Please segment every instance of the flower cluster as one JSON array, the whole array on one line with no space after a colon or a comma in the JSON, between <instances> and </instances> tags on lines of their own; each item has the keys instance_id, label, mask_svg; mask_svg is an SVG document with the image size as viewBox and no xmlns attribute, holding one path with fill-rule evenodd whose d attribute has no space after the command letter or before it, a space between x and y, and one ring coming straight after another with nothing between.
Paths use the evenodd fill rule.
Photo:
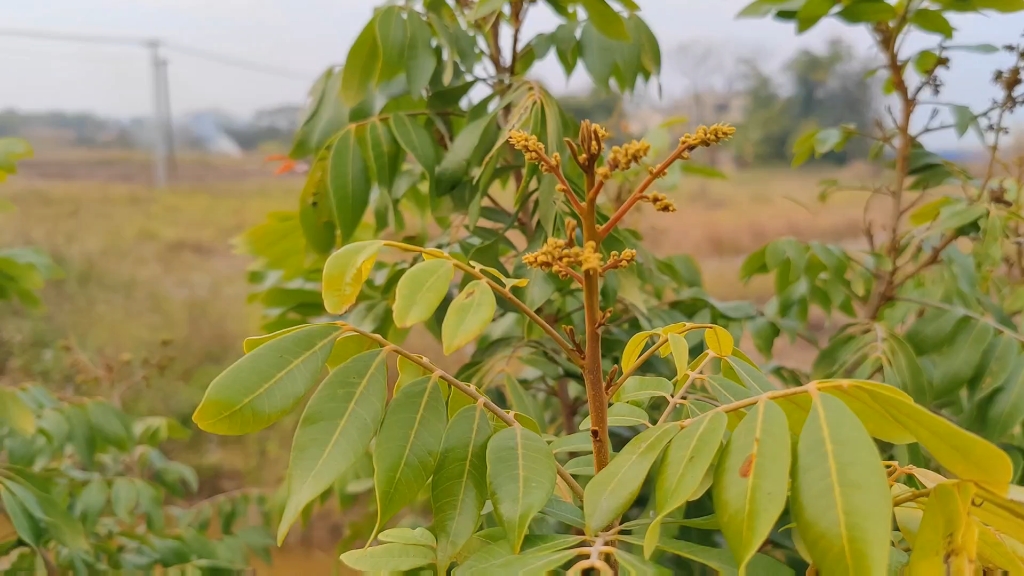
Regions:
<instances>
[{"instance_id":1,"label":"flower cluster","mask_svg":"<svg viewBox=\"0 0 1024 576\"><path fill-rule=\"evenodd\" d=\"M652 192L644 196L643 200L651 203L657 212L671 213L676 211L676 206L666 195L659 192Z\"/></svg>"},{"instance_id":2,"label":"flower cluster","mask_svg":"<svg viewBox=\"0 0 1024 576\"><path fill-rule=\"evenodd\" d=\"M514 148L522 152L526 161L539 164L542 173L551 173L561 165L561 159L559 153L555 152L549 159L545 153L545 146L535 135L529 134L521 130L514 130L510 132L508 140Z\"/></svg>"},{"instance_id":3,"label":"flower cluster","mask_svg":"<svg viewBox=\"0 0 1024 576\"><path fill-rule=\"evenodd\" d=\"M692 149L699 147L709 147L732 137L736 131L735 127L725 124L714 124L709 127L701 125L696 130L694 134L686 133L680 139L680 145L686 146Z\"/></svg>"},{"instance_id":4,"label":"flower cluster","mask_svg":"<svg viewBox=\"0 0 1024 576\"><path fill-rule=\"evenodd\" d=\"M591 270L600 272L612 268L623 268L636 259L636 250L626 249L621 254L613 251L606 267L602 254L598 251L595 241L588 242L582 247L571 244L564 239L556 238L550 238L536 252L528 253L523 256L522 261L529 267L556 273L563 279L573 276L572 269L577 268L584 273Z\"/></svg>"},{"instance_id":5,"label":"flower cluster","mask_svg":"<svg viewBox=\"0 0 1024 576\"><path fill-rule=\"evenodd\" d=\"M620 146L615 146L610 151L607 160L607 165L610 170L615 171L625 171L635 165L639 165L641 161L645 158L650 151L650 144L642 140L634 140Z\"/></svg>"}]
</instances>

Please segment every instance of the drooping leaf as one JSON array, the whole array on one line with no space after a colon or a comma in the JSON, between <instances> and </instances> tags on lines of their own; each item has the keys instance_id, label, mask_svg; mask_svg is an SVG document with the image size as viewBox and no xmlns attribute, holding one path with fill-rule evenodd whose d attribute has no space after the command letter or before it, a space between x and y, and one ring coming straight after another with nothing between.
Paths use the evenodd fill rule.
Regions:
<instances>
[{"instance_id":1,"label":"drooping leaf","mask_svg":"<svg viewBox=\"0 0 1024 576\"><path fill-rule=\"evenodd\" d=\"M723 373L727 367L731 369L737 380L754 393L763 393L770 392L777 389L758 368L751 364L735 357L731 357L723 360Z\"/></svg>"},{"instance_id":2,"label":"drooping leaf","mask_svg":"<svg viewBox=\"0 0 1024 576\"><path fill-rule=\"evenodd\" d=\"M913 12L910 18L910 22L915 26L927 32L939 34L947 38L952 38L954 30L952 26L942 13L938 10L919 8Z\"/></svg>"},{"instance_id":3,"label":"drooping leaf","mask_svg":"<svg viewBox=\"0 0 1024 576\"><path fill-rule=\"evenodd\" d=\"M741 572L768 536L785 505L791 457L789 431L784 412L773 402L761 399L747 414L729 439L717 464L712 487L713 502L722 530Z\"/></svg>"},{"instance_id":4,"label":"drooping leaf","mask_svg":"<svg viewBox=\"0 0 1024 576\"><path fill-rule=\"evenodd\" d=\"M702 416L693 421L669 443L658 472L655 490L655 518L650 525L644 541L644 556L649 558L660 539L660 525L665 516L689 501L709 470L720 447L726 428L727 418L723 412L714 412Z\"/></svg>"},{"instance_id":5,"label":"drooping leaf","mask_svg":"<svg viewBox=\"0 0 1024 576\"><path fill-rule=\"evenodd\" d=\"M706 330L704 336L705 342L707 346L712 352L720 357L727 357L732 355L734 347L734 340L731 334L725 329L719 326L715 326Z\"/></svg>"},{"instance_id":6,"label":"drooping leaf","mask_svg":"<svg viewBox=\"0 0 1024 576\"><path fill-rule=\"evenodd\" d=\"M439 565L445 567L470 539L479 521L480 513L487 498L487 465L486 461L487 445L492 433L492 428L486 412L482 406L474 404L457 412L451 419L445 432L431 484L431 503L434 521L434 530L437 540L437 556Z\"/></svg>"},{"instance_id":7,"label":"drooping leaf","mask_svg":"<svg viewBox=\"0 0 1024 576\"><path fill-rule=\"evenodd\" d=\"M961 541L969 520L970 497L974 489L966 482L949 482L936 485L929 496L919 530L916 535L908 569L908 574L940 574L947 571L947 557L952 565L956 559L948 558L954 554L966 554ZM967 545L973 548L977 543L972 542Z\"/></svg>"},{"instance_id":8,"label":"drooping leaf","mask_svg":"<svg viewBox=\"0 0 1024 576\"><path fill-rule=\"evenodd\" d=\"M543 425L544 421L544 413L534 397L527 392L516 378L510 374L506 373L503 382L505 391L508 393L508 398L512 408L519 414L525 415L539 425Z\"/></svg>"},{"instance_id":9,"label":"drooping leaf","mask_svg":"<svg viewBox=\"0 0 1024 576\"><path fill-rule=\"evenodd\" d=\"M395 324L402 329L429 320L447 295L454 274L454 266L450 260L437 258L419 263L403 274L397 285L395 293L394 316Z\"/></svg>"},{"instance_id":10,"label":"drooping leaf","mask_svg":"<svg viewBox=\"0 0 1024 576\"><path fill-rule=\"evenodd\" d=\"M515 553L519 552L530 521L545 506L555 487L556 479L556 465L553 455L539 435L520 426L513 426L497 432L490 440L487 447L487 476L489 492L500 524L504 527L510 544Z\"/></svg>"},{"instance_id":11,"label":"drooping leaf","mask_svg":"<svg viewBox=\"0 0 1024 576\"><path fill-rule=\"evenodd\" d=\"M404 114L397 114L392 116L390 120L393 132L400 145L416 160L428 175L432 176L437 164L437 155L436 146L429 133L424 127L409 116Z\"/></svg>"},{"instance_id":12,"label":"drooping leaf","mask_svg":"<svg viewBox=\"0 0 1024 576\"><path fill-rule=\"evenodd\" d=\"M483 280L476 280L469 283L461 293L453 300L448 309L442 324L442 340L444 354L449 355L473 341L485 330L490 323L496 311L496 301L490 286Z\"/></svg>"},{"instance_id":13,"label":"drooping leaf","mask_svg":"<svg viewBox=\"0 0 1024 576\"><path fill-rule=\"evenodd\" d=\"M387 6L376 16L376 39L378 43L381 56L380 67L375 79L376 84L380 84L397 76L405 70L408 35L406 22L402 15L403 10L396 6Z\"/></svg>"},{"instance_id":14,"label":"drooping leaf","mask_svg":"<svg viewBox=\"0 0 1024 576\"><path fill-rule=\"evenodd\" d=\"M400 572L417 568L434 563L436 556L434 550L425 546L397 543L386 543L371 547L347 551L341 555L341 559L348 567L364 572Z\"/></svg>"},{"instance_id":15,"label":"drooping leaf","mask_svg":"<svg viewBox=\"0 0 1024 576\"><path fill-rule=\"evenodd\" d=\"M356 139L356 131L350 128L343 131L334 141L328 162L328 172L327 176L329 195L336 222L343 241L348 241L355 232L362 220L370 201L371 185L369 169L360 147Z\"/></svg>"},{"instance_id":16,"label":"drooping leaf","mask_svg":"<svg viewBox=\"0 0 1024 576\"><path fill-rule=\"evenodd\" d=\"M193 420L202 430L216 434L239 435L261 430L291 411L314 384L328 358L334 342L342 332L338 326L318 325L305 327L268 342L244 356L218 376L208 387L200 404L193 415Z\"/></svg>"},{"instance_id":17,"label":"drooping leaf","mask_svg":"<svg viewBox=\"0 0 1024 576\"><path fill-rule=\"evenodd\" d=\"M389 195L401 168L401 149L395 139L390 128L385 122L376 119L363 126L359 133L364 137L366 157L369 161L368 166L374 180L380 189Z\"/></svg>"},{"instance_id":18,"label":"drooping leaf","mask_svg":"<svg viewBox=\"0 0 1024 576\"><path fill-rule=\"evenodd\" d=\"M796 460L792 499L792 511L802 539L815 565L823 572L852 575L885 573L889 558L889 527L891 523L891 498L884 469L876 446L855 415L838 399L826 394L815 394L811 411L800 436Z\"/></svg>"},{"instance_id":19,"label":"drooping leaf","mask_svg":"<svg viewBox=\"0 0 1024 576\"><path fill-rule=\"evenodd\" d=\"M588 19L588 23L592 24L599 32L608 38L627 42L632 41L624 19L613 9L609 5L606 0L581 0L581 3L587 12Z\"/></svg>"},{"instance_id":20,"label":"drooping leaf","mask_svg":"<svg viewBox=\"0 0 1024 576\"><path fill-rule=\"evenodd\" d=\"M357 37L349 51L342 72L341 87L340 91L343 102L350 107L356 106L363 100L375 85L381 65L382 54L377 36L377 17L373 17Z\"/></svg>"},{"instance_id":21,"label":"drooping leaf","mask_svg":"<svg viewBox=\"0 0 1024 576\"><path fill-rule=\"evenodd\" d=\"M370 240L348 244L332 254L325 263L323 273L323 294L325 310L332 314L341 314L347 311L355 302L372 269L382 242L377 240Z\"/></svg>"},{"instance_id":22,"label":"drooping leaf","mask_svg":"<svg viewBox=\"0 0 1024 576\"><path fill-rule=\"evenodd\" d=\"M447 412L440 388L431 377L424 377L404 386L391 402L378 434L377 442L382 448L373 452L374 474L374 484L377 500L378 517L377 526L381 526L396 513L415 500L426 485L433 472L447 423Z\"/></svg>"},{"instance_id":23,"label":"drooping leaf","mask_svg":"<svg viewBox=\"0 0 1024 576\"><path fill-rule=\"evenodd\" d=\"M688 372L689 356L689 346L684 336L677 334L668 334L668 342L676 369L677 379L683 380Z\"/></svg>"},{"instance_id":24,"label":"drooping leaf","mask_svg":"<svg viewBox=\"0 0 1024 576\"><path fill-rule=\"evenodd\" d=\"M643 350L653 333L648 331L644 331L634 335L627 341L622 354L620 363L621 367L624 372L631 369L641 355Z\"/></svg>"},{"instance_id":25,"label":"drooping leaf","mask_svg":"<svg viewBox=\"0 0 1024 576\"><path fill-rule=\"evenodd\" d=\"M428 25L417 15L410 13L406 21L408 32L408 42L406 54L406 63L405 67L408 87L411 94L418 95L426 88L437 66L437 58L431 45L432 34Z\"/></svg>"},{"instance_id":26,"label":"drooping leaf","mask_svg":"<svg viewBox=\"0 0 1024 576\"><path fill-rule=\"evenodd\" d=\"M293 441L287 477L288 496L278 531L278 544L282 542L289 529L307 504L331 486L337 478L364 454L379 426L383 417L387 391L386 353L382 350L374 350L360 354L331 372L314 393L300 419Z\"/></svg>"},{"instance_id":27,"label":"drooping leaf","mask_svg":"<svg viewBox=\"0 0 1024 576\"><path fill-rule=\"evenodd\" d=\"M645 430L630 440L618 455L587 484L584 497L584 510L587 534L593 535L605 528L629 508L638 495L649 470L666 445L680 431L677 423L665 423Z\"/></svg>"}]
</instances>

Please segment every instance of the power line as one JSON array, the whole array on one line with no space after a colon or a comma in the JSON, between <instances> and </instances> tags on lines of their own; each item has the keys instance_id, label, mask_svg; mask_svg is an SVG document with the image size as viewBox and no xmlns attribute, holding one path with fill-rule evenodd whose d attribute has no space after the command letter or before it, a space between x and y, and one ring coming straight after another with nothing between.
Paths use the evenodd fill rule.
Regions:
<instances>
[{"instance_id":1,"label":"power line","mask_svg":"<svg viewBox=\"0 0 1024 576\"><path fill-rule=\"evenodd\" d=\"M204 49L189 46L175 42L171 43L157 38L151 38L105 35L99 35L5 28L0 28L0 36L15 37L31 39L128 46L138 46L151 49L159 48L241 69L298 80L311 81L316 75L261 63Z\"/></svg>"},{"instance_id":2,"label":"power line","mask_svg":"<svg viewBox=\"0 0 1024 576\"><path fill-rule=\"evenodd\" d=\"M314 74L308 74L298 71L267 65L217 53L202 49L194 48L174 43L164 43L163 46L169 51L199 58L229 66L261 73L280 76L298 80L309 81L317 76Z\"/></svg>"}]
</instances>

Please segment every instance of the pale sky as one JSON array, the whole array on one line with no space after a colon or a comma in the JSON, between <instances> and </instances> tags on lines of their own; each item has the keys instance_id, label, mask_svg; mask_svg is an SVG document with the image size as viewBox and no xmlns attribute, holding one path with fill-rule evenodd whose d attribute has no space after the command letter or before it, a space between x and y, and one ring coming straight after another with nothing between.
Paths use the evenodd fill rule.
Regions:
<instances>
[{"instance_id":1,"label":"pale sky","mask_svg":"<svg viewBox=\"0 0 1024 576\"><path fill-rule=\"evenodd\" d=\"M308 80L276 77L227 67L178 53L169 53L172 107L175 113L217 107L243 116L263 107L300 102L313 78L327 65L343 61L351 42L368 19L376 2L364 0L0 0L0 29L21 29L158 38L171 42L240 57L308 75ZM11 107L26 110L80 110L121 117L150 114L152 97L148 54L141 48L70 44L0 36L0 109ZM664 98L676 96L686 86L675 71L686 57L672 49L683 43L706 42L730 52L754 53L771 69L800 46L821 46L832 36L841 35L865 53L871 48L865 31L830 21L797 38L792 24L765 19L735 20L735 15L749 0L639 0L642 14L662 43ZM947 76L946 98L978 107L985 105L993 93L988 80L996 62L1005 62L1005 58L963 55L955 63L955 71ZM959 15L951 20L958 30L957 42L1002 44L1017 41L1024 29L1024 14L1011 16ZM556 62L549 58L536 72L556 91L567 88ZM543 9L530 15L531 32L550 30L557 21ZM568 86L571 90L586 86L586 78L577 73Z\"/></svg>"}]
</instances>

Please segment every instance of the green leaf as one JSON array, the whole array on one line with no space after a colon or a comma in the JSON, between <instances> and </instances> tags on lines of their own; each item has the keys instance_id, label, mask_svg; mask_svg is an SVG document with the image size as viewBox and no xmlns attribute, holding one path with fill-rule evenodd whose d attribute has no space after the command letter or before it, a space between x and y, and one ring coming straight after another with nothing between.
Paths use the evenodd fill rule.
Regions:
<instances>
[{"instance_id":1,"label":"green leaf","mask_svg":"<svg viewBox=\"0 0 1024 576\"><path fill-rule=\"evenodd\" d=\"M715 354L723 358L732 355L734 347L734 340L731 334L725 329L719 326L715 326L705 331L704 336L705 342L708 348Z\"/></svg>"},{"instance_id":2,"label":"green leaf","mask_svg":"<svg viewBox=\"0 0 1024 576\"><path fill-rule=\"evenodd\" d=\"M473 20L481 19L499 11L505 4L506 0L480 0L472 10L467 18Z\"/></svg>"},{"instance_id":3,"label":"green leaf","mask_svg":"<svg viewBox=\"0 0 1024 576\"><path fill-rule=\"evenodd\" d=\"M997 492L1005 490L1013 475L1012 462L1006 453L993 444L914 403L908 398L904 399L890 393L884 388L895 389L874 383L853 381L858 388L868 393L878 407L913 435L938 463L962 480L974 481Z\"/></svg>"},{"instance_id":4,"label":"green leaf","mask_svg":"<svg viewBox=\"0 0 1024 576\"><path fill-rule=\"evenodd\" d=\"M920 529L916 534L908 568L908 574L935 574L947 571L946 556L957 546L969 519L965 512L970 506L970 494L973 490L967 483L953 482L943 482L933 487L920 523Z\"/></svg>"},{"instance_id":5,"label":"green leaf","mask_svg":"<svg viewBox=\"0 0 1024 576\"><path fill-rule=\"evenodd\" d=\"M481 571L497 574L548 574L579 554L572 550L562 550L560 551L527 551L521 554L507 556L495 562L486 564ZM466 571L459 574L470 573Z\"/></svg>"},{"instance_id":6,"label":"green leaf","mask_svg":"<svg viewBox=\"0 0 1024 576\"><path fill-rule=\"evenodd\" d=\"M330 487L334 481L364 454L379 426L384 413L387 389L386 353L382 350L374 350L360 354L330 373L310 399L300 419L293 441L287 477L288 495L277 536L279 545L306 505Z\"/></svg>"},{"instance_id":7,"label":"green leaf","mask_svg":"<svg viewBox=\"0 0 1024 576\"><path fill-rule=\"evenodd\" d=\"M485 280L476 280L469 283L465 288L451 303L442 322L442 339L444 355L449 355L473 341L487 328L493 318L496 311L496 300L490 287Z\"/></svg>"},{"instance_id":8,"label":"green leaf","mask_svg":"<svg viewBox=\"0 0 1024 576\"><path fill-rule=\"evenodd\" d=\"M130 478L122 477L118 477L113 482L110 497L112 508L116 516L122 520L129 521L132 517L138 501L138 493L134 484Z\"/></svg>"},{"instance_id":9,"label":"green leaf","mask_svg":"<svg viewBox=\"0 0 1024 576\"><path fill-rule=\"evenodd\" d=\"M110 404L101 400L94 400L85 404L86 411L92 426L98 437L108 444L123 451L127 451L131 448L132 436L125 415Z\"/></svg>"},{"instance_id":10,"label":"green leaf","mask_svg":"<svg viewBox=\"0 0 1024 576\"><path fill-rule=\"evenodd\" d=\"M492 427L485 410L481 405L473 404L457 412L447 426L431 484L431 503L434 521L434 532L437 538L437 557L439 566L446 567L473 534L479 521L481 511L487 498L487 476L486 457L488 441L492 434Z\"/></svg>"},{"instance_id":11,"label":"green leaf","mask_svg":"<svg viewBox=\"0 0 1024 576\"><path fill-rule=\"evenodd\" d=\"M441 304L447 294L454 276L454 266L451 261L438 258L419 263L403 274L397 284L393 309L395 326L406 328L430 319Z\"/></svg>"},{"instance_id":12,"label":"green leaf","mask_svg":"<svg viewBox=\"0 0 1024 576\"><path fill-rule=\"evenodd\" d=\"M727 179L727 177L722 171L711 166L687 161L681 164L681 171L684 173L704 178L715 179Z\"/></svg>"},{"instance_id":13,"label":"green leaf","mask_svg":"<svg viewBox=\"0 0 1024 576\"><path fill-rule=\"evenodd\" d=\"M666 423L645 430L633 438L586 486L584 498L584 513L586 520L586 531L588 535L594 535L609 525L629 508L638 495L649 470L667 444L679 431L678 423Z\"/></svg>"},{"instance_id":14,"label":"green leaf","mask_svg":"<svg viewBox=\"0 0 1024 576\"><path fill-rule=\"evenodd\" d=\"M630 427L640 425L645 425L649 423L649 417L646 411L634 405L623 402L614 404L608 408L608 426L617 426ZM579 425L579 430L589 430L591 425L591 419L588 415Z\"/></svg>"},{"instance_id":15,"label":"green leaf","mask_svg":"<svg viewBox=\"0 0 1024 576\"><path fill-rule=\"evenodd\" d=\"M877 447L857 418L840 400L826 394L814 394L812 408L801 433L797 450L792 499L793 515L804 543L815 565L824 573L857 575L885 573L889 556L889 529L891 522L891 498L885 473Z\"/></svg>"},{"instance_id":16,"label":"green leaf","mask_svg":"<svg viewBox=\"0 0 1024 576\"><path fill-rule=\"evenodd\" d=\"M435 562L436 556L433 549L422 546L398 543L387 543L363 549L350 550L341 555L341 560L350 568L364 572L400 572L421 567Z\"/></svg>"},{"instance_id":17,"label":"green leaf","mask_svg":"<svg viewBox=\"0 0 1024 576\"><path fill-rule=\"evenodd\" d=\"M955 105L950 107L952 113L955 121L955 129L958 137L962 137L973 127L980 135L981 131L977 116L968 107L960 105Z\"/></svg>"},{"instance_id":18,"label":"green leaf","mask_svg":"<svg viewBox=\"0 0 1024 576\"><path fill-rule=\"evenodd\" d=\"M653 397L671 397L673 389L672 383L664 377L639 376L630 376L617 392L615 402L627 402L635 400L644 400Z\"/></svg>"},{"instance_id":19,"label":"green leaf","mask_svg":"<svg viewBox=\"0 0 1024 576\"><path fill-rule=\"evenodd\" d=\"M352 107L361 102L371 90L375 83L381 67L382 56L377 35L377 16L368 22L354 42L348 53L342 72L341 86L340 93L343 101L347 106Z\"/></svg>"},{"instance_id":20,"label":"green leaf","mask_svg":"<svg viewBox=\"0 0 1024 576\"><path fill-rule=\"evenodd\" d=\"M88 525L92 525L96 520L106 506L110 491L107 484L107 481L101 478L96 478L88 483L77 496L72 507L72 514L76 517L81 519Z\"/></svg>"},{"instance_id":21,"label":"green leaf","mask_svg":"<svg viewBox=\"0 0 1024 576\"><path fill-rule=\"evenodd\" d=\"M448 194L464 181L469 171L469 165L472 154L480 144L486 129L493 124L493 114L489 114L474 120L461 129L435 171L435 180L438 194L443 196Z\"/></svg>"},{"instance_id":22,"label":"green leaf","mask_svg":"<svg viewBox=\"0 0 1024 576\"><path fill-rule=\"evenodd\" d=\"M505 391L508 395L508 399L513 410L528 417L539 425L544 423L544 412L538 404L535 398L529 394L515 377L510 374L505 373L503 380Z\"/></svg>"},{"instance_id":23,"label":"green leaf","mask_svg":"<svg viewBox=\"0 0 1024 576\"><path fill-rule=\"evenodd\" d=\"M1024 358L1018 356L1015 360L1010 372L1000 384L987 408L982 428L988 438L998 440L1012 431L1024 417Z\"/></svg>"},{"instance_id":24,"label":"green leaf","mask_svg":"<svg viewBox=\"0 0 1024 576\"><path fill-rule=\"evenodd\" d=\"M376 39L379 45L380 57L380 68L375 80L378 85L397 76L405 70L407 44L408 42L406 21L402 16L403 10L396 6L386 6L376 17Z\"/></svg>"},{"instance_id":25,"label":"green leaf","mask_svg":"<svg viewBox=\"0 0 1024 576\"><path fill-rule=\"evenodd\" d=\"M403 508L414 501L426 485L434 470L447 422L447 412L440 388L431 377L424 377L404 386L391 402L378 434L377 442L382 448L373 452L374 478L378 512L378 528Z\"/></svg>"},{"instance_id":26,"label":"green leaf","mask_svg":"<svg viewBox=\"0 0 1024 576\"><path fill-rule=\"evenodd\" d=\"M499 523L503 526L514 553L519 553L525 535L531 520L545 506L555 487L556 481L556 462L546 443L537 434L518 425L496 432L487 445L487 475L489 491Z\"/></svg>"},{"instance_id":27,"label":"green leaf","mask_svg":"<svg viewBox=\"0 0 1024 576\"><path fill-rule=\"evenodd\" d=\"M574 527L582 529L585 527L584 512L574 505L561 499L558 495L550 497L545 507L539 513Z\"/></svg>"},{"instance_id":28,"label":"green leaf","mask_svg":"<svg viewBox=\"0 0 1024 576\"><path fill-rule=\"evenodd\" d=\"M660 538L660 526L665 516L685 504L694 494L709 470L720 447L728 419L723 412L714 412L702 416L693 421L669 443L657 475L655 490L656 501L655 506L656 517L650 525L644 540L644 556L649 559Z\"/></svg>"},{"instance_id":29,"label":"green leaf","mask_svg":"<svg viewBox=\"0 0 1024 576\"><path fill-rule=\"evenodd\" d=\"M592 449L592 442L589 431L584 432L580 432L558 437L552 442L550 446L552 453L556 454L566 452L590 452Z\"/></svg>"},{"instance_id":30,"label":"green leaf","mask_svg":"<svg viewBox=\"0 0 1024 576\"><path fill-rule=\"evenodd\" d=\"M919 8L913 12L910 18L910 22L918 28L924 31L939 34L947 38L952 38L954 30L941 11L937 10Z\"/></svg>"},{"instance_id":31,"label":"green leaf","mask_svg":"<svg viewBox=\"0 0 1024 576\"><path fill-rule=\"evenodd\" d=\"M834 0L805 0L796 12L797 28L798 33L803 33L811 28L830 12L837 2Z\"/></svg>"},{"instance_id":32,"label":"green leaf","mask_svg":"<svg viewBox=\"0 0 1024 576\"><path fill-rule=\"evenodd\" d=\"M382 531L377 537L378 541L385 542L436 547L436 540L430 531L423 527L419 527L414 529L408 528L394 528Z\"/></svg>"},{"instance_id":33,"label":"green leaf","mask_svg":"<svg viewBox=\"0 0 1024 576\"><path fill-rule=\"evenodd\" d=\"M368 240L345 245L329 257L324 265L322 286L325 310L331 314L342 314L350 309L357 299L363 285L367 280L375 262L382 242L378 240Z\"/></svg>"},{"instance_id":34,"label":"green leaf","mask_svg":"<svg viewBox=\"0 0 1024 576\"><path fill-rule=\"evenodd\" d=\"M777 389L758 368L747 362L734 357L723 360L723 371L725 366L730 367L740 382L747 388L756 393L766 393Z\"/></svg>"},{"instance_id":35,"label":"green leaf","mask_svg":"<svg viewBox=\"0 0 1024 576\"><path fill-rule=\"evenodd\" d=\"M328 163L327 179L331 203L337 225L343 240L347 242L353 235L362 221L370 200L371 184L368 166L356 139L356 131L350 128L343 131L337 138L332 146Z\"/></svg>"},{"instance_id":36,"label":"green leaf","mask_svg":"<svg viewBox=\"0 0 1024 576\"><path fill-rule=\"evenodd\" d=\"M583 25L579 42L580 56L595 85L601 87L607 86L616 66L614 50L616 43L600 33L592 22L588 21Z\"/></svg>"},{"instance_id":37,"label":"green leaf","mask_svg":"<svg viewBox=\"0 0 1024 576\"><path fill-rule=\"evenodd\" d=\"M742 573L746 565L765 541L785 506L790 465L790 437L785 414L774 402L762 400L751 409L730 437L717 464L712 487L712 495L716 513L724 535Z\"/></svg>"},{"instance_id":38,"label":"green leaf","mask_svg":"<svg viewBox=\"0 0 1024 576\"><path fill-rule=\"evenodd\" d=\"M608 38L626 42L630 42L631 38L624 19L615 10L611 8L605 0L580 0L581 4L587 12L588 18L588 23L592 24L601 34Z\"/></svg>"},{"instance_id":39,"label":"green leaf","mask_svg":"<svg viewBox=\"0 0 1024 576\"><path fill-rule=\"evenodd\" d=\"M664 538L658 541L658 548L666 552L703 564L717 571L721 576L734 576L738 574L736 563L727 549L713 548L683 541ZM755 554L748 565L749 573L755 576L790 576L794 574L793 570L773 558L760 554ZM644 543L638 537L620 535L619 540L635 545L640 546Z\"/></svg>"},{"instance_id":40,"label":"green leaf","mask_svg":"<svg viewBox=\"0 0 1024 576\"><path fill-rule=\"evenodd\" d=\"M437 65L437 57L431 45L432 34L429 27L418 15L410 13L406 21L408 32L408 42L406 54L406 73L409 93L419 96L428 85Z\"/></svg>"},{"instance_id":41,"label":"green leaf","mask_svg":"<svg viewBox=\"0 0 1024 576\"><path fill-rule=\"evenodd\" d=\"M19 537L33 547L38 547L43 537L42 528L26 507L25 503L20 500L15 493L0 484L0 501L3 505L5 514Z\"/></svg>"},{"instance_id":42,"label":"green leaf","mask_svg":"<svg viewBox=\"0 0 1024 576\"><path fill-rule=\"evenodd\" d=\"M850 23L871 23L888 21L896 17L896 11L894 7L882 0L863 0L853 2L849 4L837 14L838 17Z\"/></svg>"},{"instance_id":43,"label":"green leaf","mask_svg":"<svg viewBox=\"0 0 1024 576\"><path fill-rule=\"evenodd\" d=\"M437 155L436 146L429 133L422 125L406 114L397 114L392 116L390 120L394 136L402 147L415 159L428 175L432 177L437 164Z\"/></svg>"},{"instance_id":44,"label":"green leaf","mask_svg":"<svg viewBox=\"0 0 1024 576\"><path fill-rule=\"evenodd\" d=\"M379 347L376 342L359 334L353 333L343 335L337 339L327 360L326 365L329 370L333 370L359 354Z\"/></svg>"},{"instance_id":45,"label":"green leaf","mask_svg":"<svg viewBox=\"0 0 1024 576\"><path fill-rule=\"evenodd\" d=\"M36 420L31 408L21 399L16 390L9 388L0 388L0 427L6 426L17 433L27 437L35 433L37 427Z\"/></svg>"},{"instance_id":46,"label":"green leaf","mask_svg":"<svg viewBox=\"0 0 1024 576\"><path fill-rule=\"evenodd\" d=\"M629 553L624 550L620 549L615 551L615 556L623 573L630 576L653 575L665 575L673 573L670 570L652 563L642 558Z\"/></svg>"},{"instance_id":47,"label":"green leaf","mask_svg":"<svg viewBox=\"0 0 1024 576\"><path fill-rule=\"evenodd\" d=\"M240 359L218 376L207 389L192 418L199 428L208 432L227 435L240 435L260 430L270 425L292 410L314 384L330 354L333 344L342 331L338 326L320 325L304 327L266 343Z\"/></svg>"},{"instance_id":48,"label":"green leaf","mask_svg":"<svg viewBox=\"0 0 1024 576\"><path fill-rule=\"evenodd\" d=\"M382 121L376 119L361 127L360 133L365 136L365 152L369 161L369 167L374 181L376 181L379 189L386 193L390 194L402 162L402 150L397 143L388 125Z\"/></svg>"}]
</instances>

